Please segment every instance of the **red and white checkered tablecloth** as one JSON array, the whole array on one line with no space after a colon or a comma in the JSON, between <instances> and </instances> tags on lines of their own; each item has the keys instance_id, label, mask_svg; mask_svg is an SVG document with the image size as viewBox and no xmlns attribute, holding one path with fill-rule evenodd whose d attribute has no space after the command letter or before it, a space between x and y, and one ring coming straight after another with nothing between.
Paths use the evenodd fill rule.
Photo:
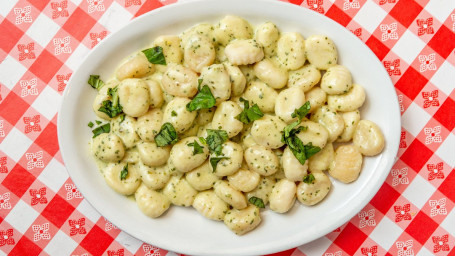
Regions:
<instances>
[{"instance_id":1,"label":"red and white checkered tablecloth","mask_svg":"<svg viewBox=\"0 0 455 256\"><path fill-rule=\"evenodd\" d=\"M58 146L56 128L57 112L66 83L85 55L101 40L127 23L132 19L153 9L176 2L171 0L1 0L0 6L0 255L177 255L140 241L117 229L88 204L68 177ZM371 202L347 223L314 242L274 255L285 256L318 255L333 256L354 255L455 255L455 99L455 0L289 0L294 4L326 15L349 29L374 51L390 75L398 94L402 115L402 130L398 159L386 181Z\"/></svg>"}]
</instances>

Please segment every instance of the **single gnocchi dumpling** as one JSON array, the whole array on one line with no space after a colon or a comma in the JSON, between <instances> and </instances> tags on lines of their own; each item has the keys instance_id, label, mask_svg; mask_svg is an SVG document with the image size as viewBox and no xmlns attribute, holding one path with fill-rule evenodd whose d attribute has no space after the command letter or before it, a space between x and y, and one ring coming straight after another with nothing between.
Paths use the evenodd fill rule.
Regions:
<instances>
[{"instance_id":1,"label":"single gnocchi dumpling","mask_svg":"<svg viewBox=\"0 0 455 256\"><path fill-rule=\"evenodd\" d=\"M308 168L312 174L316 173L321 172L328 170L330 164L333 160L334 154L333 143L329 143L317 153L308 159Z\"/></svg>"},{"instance_id":2,"label":"single gnocchi dumpling","mask_svg":"<svg viewBox=\"0 0 455 256\"><path fill-rule=\"evenodd\" d=\"M228 62L223 62L223 64L227 72L228 72L231 83L231 95L234 96L238 96L242 94L245 89L246 83L246 79L240 68Z\"/></svg>"},{"instance_id":3,"label":"single gnocchi dumpling","mask_svg":"<svg viewBox=\"0 0 455 256\"><path fill-rule=\"evenodd\" d=\"M259 79L267 84L271 87L275 89L281 89L287 84L288 80L288 74L287 70L282 69L276 66L270 59L265 59L256 63L254 66L254 71L256 75Z\"/></svg>"},{"instance_id":4,"label":"single gnocchi dumpling","mask_svg":"<svg viewBox=\"0 0 455 256\"><path fill-rule=\"evenodd\" d=\"M230 63L234 65L246 65L255 63L261 61L264 57L264 53L261 45L257 43L254 39L249 39L245 40L239 39L231 42L227 45L224 52L226 56Z\"/></svg>"},{"instance_id":5,"label":"single gnocchi dumpling","mask_svg":"<svg viewBox=\"0 0 455 256\"><path fill-rule=\"evenodd\" d=\"M279 94L276 99L275 108L275 114L281 119L288 124L292 122L297 120L297 117L293 118L292 115L296 109L300 108L305 102L305 95L303 91L300 87L293 87L282 90Z\"/></svg>"},{"instance_id":6,"label":"single gnocchi dumpling","mask_svg":"<svg viewBox=\"0 0 455 256\"><path fill-rule=\"evenodd\" d=\"M296 192L296 184L292 181L286 179L282 179L276 183L271 193L269 198L270 204L270 209L276 212L280 213L284 213L290 210L290 208L294 205Z\"/></svg>"},{"instance_id":7,"label":"single gnocchi dumpling","mask_svg":"<svg viewBox=\"0 0 455 256\"><path fill-rule=\"evenodd\" d=\"M353 84L351 89L347 93L336 95L329 95L327 98L327 103L330 108L345 112L352 111L356 110L362 106L365 100L365 93L363 87L357 84Z\"/></svg>"},{"instance_id":8,"label":"single gnocchi dumpling","mask_svg":"<svg viewBox=\"0 0 455 256\"><path fill-rule=\"evenodd\" d=\"M120 138L127 149L130 148L134 147L139 140L140 140L138 135L136 133L136 120L128 115L127 115L123 118L119 116L111 120L111 128L112 132L116 134Z\"/></svg>"},{"instance_id":9,"label":"single gnocchi dumpling","mask_svg":"<svg viewBox=\"0 0 455 256\"><path fill-rule=\"evenodd\" d=\"M178 171L183 173L188 172L199 166L203 164L207 158L209 154L208 148L205 146L202 147L202 153L197 154L193 155L193 146L187 144L189 144L200 141L198 137L188 137L181 140L172 147L170 154L169 161L174 168Z\"/></svg>"},{"instance_id":10,"label":"single gnocchi dumpling","mask_svg":"<svg viewBox=\"0 0 455 256\"><path fill-rule=\"evenodd\" d=\"M342 134L338 137L337 142L347 142L351 140L353 136L356 127L360 120L360 114L359 110L354 110L356 111L345 112L341 113L342 118L343 118L345 126Z\"/></svg>"},{"instance_id":11,"label":"single gnocchi dumpling","mask_svg":"<svg viewBox=\"0 0 455 256\"><path fill-rule=\"evenodd\" d=\"M170 175L169 170L167 165L164 165L156 167L150 167L144 164L140 163L139 164L138 170L143 183L144 184L151 189L156 190L162 189L167 183L170 179Z\"/></svg>"},{"instance_id":12,"label":"single gnocchi dumpling","mask_svg":"<svg viewBox=\"0 0 455 256\"><path fill-rule=\"evenodd\" d=\"M115 162L120 161L124 157L125 153L125 148L123 143L120 138L116 135L112 133L103 133L94 138L93 138L91 147L93 153L99 160L107 162Z\"/></svg>"},{"instance_id":13,"label":"single gnocchi dumpling","mask_svg":"<svg viewBox=\"0 0 455 256\"><path fill-rule=\"evenodd\" d=\"M205 36L199 35L196 34L190 37L184 47L184 59L186 66L187 66L196 72L201 72L202 68L209 66L214 62L216 54L215 49L213 45L211 40Z\"/></svg>"},{"instance_id":14,"label":"single gnocchi dumpling","mask_svg":"<svg viewBox=\"0 0 455 256\"><path fill-rule=\"evenodd\" d=\"M248 21L240 17L228 15L221 19L215 27L214 34L217 42L223 45L227 45L231 41L235 39L250 39L253 35L253 31L251 26Z\"/></svg>"},{"instance_id":15,"label":"single gnocchi dumpling","mask_svg":"<svg viewBox=\"0 0 455 256\"><path fill-rule=\"evenodd\" d=\"M207 67L202 68L200 79L202 78L201 87L206 85L210 88L211 92L215 98L217 105L224 101L229 100L231 93L231 85L230 78L228 73L222 64L214 64Z\"/></svg>"},{"instance_id":16,"label":"single gnocchi dumpling","mask_svg":"<svg viewBox=\"0 0 455 256\"><path fill-rule=\"evenodd\" d=\"M142 52L138 52L136 55L129 59L119 67L116 71L116 78L121 81L127 78L141 78L154 72L155 68L154 64L150 63L147 58Z\"/></svg>"},{"instance_id":17,"label":"single gnocchi dumpling","mask_svg":"<svg viewBox=\"0 0 455 256\"><path fill-rule=\"evenodd\" d=\"M338 147L335 151L334 160L330 163L329 170L329 174L336 179L344 183L351 183L357 179L361 171L362 163L363 159L362 155L357 148L353 145L345 145Z\"/></svg>"},{"instance_id":18,"label":"single gnocchi dumpling","mask_svg":"<svg viewBox=\"0 0 455 256\"><path fill-rule=\"evenodd\" d=\"M270 113L274 111L276 98L278 94L275 90L264 83L259 81L254 81L247 87L242 97L250 101L250 106L257 103L262 112Z\"/></svg>"},{"instance_id":19,"label":"single gnocchi dumpling","mask_svg":"<svg viewBox=\"0 0 455 256\"><path fill-rule=\"evenodd\" d=\"M173 176L169 181L165 187L163 188L162 192L174 205L187 207L192 206L194 200L198 192L187 182L185 178L181 177Z\"/></svg>"},{"instance_id":20,"label":"single gnocchi dumpling","mask_svg":"<svg viewBox=\"0 0 455 256\"><path fill-rule=\"evenodd\" d=\"M150 96L150 107L153 108L158 108L162 106L164 101L163 94L161 87L158 82L152 79L145 79L145 81L147 84L149 88Z\"/></svg>"},{"instance_id":21,"label":"single gnocchi dumpling","mask_svg":"<svg viewBox=\"0 0 455 256\"><path fill-rule=\"evenodd\" d=\"M178 64L182 62L182 57L183 55L182 50L180 47L180 39L178 36L172 35L163 35L165 36L161 36L157 37L153 43L154 46L158 46L162 47L164 56L167 64L172 63L178 63Z\"/></svg>"},{"instance_id":22,"label":"single gnocchi dumpling","mask_svg":"<svg viewBox=\"0 0 455 256\"><path fill-rule=\"evenodd\" d=\"M138 150L136 149L138 148L132 148L126 151L124 156L122 160L123 162L131 164L136 164L140 163L140 159Z\"/></svg>"},{"instance_id":23,"label":"single gnocchi dumpling","mask_svg":"<svg viewBox=\"0 0 455 256\"><path fill-rule=\"evenodd\" d=\"M138 136L139 136L141 140L150 142L154 142L154 138L158 133L160 131L163 119L163 111L160 109L152 109L144 115L138 118L137 117L136 126L136 132Z\"/></svg>"},{"instance_id":24,"label":"single gnocchi dumpling","mask_svg":"<svg viewBox=\"0 0 455 256\"><path fill-rule=\"evenodd\" d=\"M186 179L191 186L197 190L200 191L206 190L212 188L216 181L221 180L219 179L221 178L214 174L210 165L209 161L206 161L205 163L198 167L187 173L186 174Z\"/></svg>"},{"instance_id":25,"label":"single gnocchi dumpling","mask_svg":"<svg viewBox=\"0 0 455 256\"><path fill-rule=\"evenodd\" d=\"M264 115L261 119L255 120L251 129L251 134L256 143L257 143L268 148L275 149L280 147L284 145L284 142L281 140L282 136L282 132L286 126L286 124L279 117L270 115Z\"/></svg>"},{"instance_id":26,"label":"single gnocchi dumpling","mask_svg":"<svg viewBox=\"0 0 455 256\"><path fill-rule=\"evenodd\" d=\"M132 117L138 117L144 115L148 111L150 104L150 94L149 87L145 81L140 79L133 78L129 78L124 80L119 84L118 89L118 95L120 104L123 108L123 112L128 115Z\"/></svg>"},{"instance_id":27,"label":"single gnocchi dumpling","mask_svg":"<svg viewBox=\"0 0 455 256\"><path fill-rule=\"evenodd\" d=\"M276 25L271 22L267 22L258 26L255 32L255 36L254 37L258 43L262 45L264 52L267 57L270 57L276 54L276 47L279 37L280 34L278 29Z\"/></svg>"},{"instance_id":28,"label":"single gnocchi dumpling","mask_svg":"<svg viewBox=\"0 0 455 256\"><path fill-rule=\"evenodd\" d=\"M194 26L186 30L180 35L181 43L181 48L185 48L184 47L188 42L191 37L195 35L205 36L206 37L213 42L217 41L216 40L214 36L214 26L210 24L205 23L201 23Z\"/></svg>"},{"instance_id":29,"label":"single gnocchi dumpling","mask_svg":"<svg viewBox=\"0 0 455 256\"><path fill-rule=\"evenodd\" d=\"M189 137L196 136L199 130L199 125L195 122L193 122L191 126L184 132L180 134L179 134L178 138L181 139Z\"/></svg>"},{"instance_id":30,"label":"single gnocchi dumpling","mask_svg":"<svg viewBox=\"0 0 455 256\"><path fill-rule=\"evenodd\" d=\"M329 134L326 128L322 125L318 123L311 121L307 120L303 120L300 124L300 126L306 127L308 128L301 131L297 134L297 137L305 144L313 143L312 144L313 146L317 146L321 148L324 148L328 140L329 136Z\"/></svg>"},{"instance_id":31,"label":"single gnocchi dumpling","mask_svg":"<svg viewBox=\"0 0 455 256\"><path fill-rule=\"evenodd\" d=\"M309 112L311 113L313 112L325 104L327 99L327 95L326 92L319 87L313 87L312 89L307 92L306 93L306 100L310 102L310 107L311 107Z\"/></svg>"},{"instance_id":32,"label":"single gnocchi dumpling","mask_svg":"<svg viewBox=\"0 0 455 256\"><path fill-rule=\"evenodd\" d=\"M253 145L246 150L244 156L246 162L250 170L252 170L264 176L269 176L275 174L279 169L279 160L272 150L265 147L261 145Z\"/></svg>"},{"instance_id":33,"label":"single gnocchi dumpling","mask_svg":"<svg viewBox=\"0 0 455 256\"><path fill-rule=\"evenodd\" d=\"M135 199L140 210L147 216L152 218L156 218L160 216L167 211L170 206L170 201L166 196L159 192L153 190L142 184L135 193Z\"/></svg>"},{"instance_id":34,"label":"single gnocchi dumpling","mask_svg":"<svg viewBox=\"0 0 455 256\"><path fill-rule=\"evenodd\" d=\"M221 177L233 174L241 167L243 159L243 150L242 146L238 144L231 141L228 141L222 144L222 152L221 157L225 157L218 162L216 166L216 170L212 169L213 173L218 176ZM215 158L220 157L213 152L210 156L210 160Z\"/></svg>"},{"instance_id":35,"label":"single gnocchi dumpling","mask_svg":"<svg viewBox=\"0 0 455 256\"><path fill-rule=\"evenodd\" d=\"M222 180L220 180L215 183L214 187L214 191L217 196L225 202L230 205L236 209L242 209L247 207L247 201L243 193L236 189L232 186L226 181Z\"/></svg>"},{"instance_id":36,"label":"single gnocchi dumpling","mask_svg":"<svg viewBox=\"0 0 455 256\"><path fill-rule=\"evenodd\" d=\"M217 221L223 221L226 213L229 209L228 204L218 197L213 190L207 190L209 191L204 191L197 194L193 202L193 206L200 214L209 219Z\"/></svg>"},{"instance_id":37,"label":"single gnocchi dumpling","mask_svg":"<svg viewBox=\"0 0 455 256\"><path fill-rule=\"evenodd\" d=\"M163 116L163 123L168 122L172 124L175 129L178 133L182 133L189 129L196 117L196 111L191 112L186 109L186 105L192 101L187 98L176 97L166 105Z\"/></svg>"},{"instance_id":38,"label":"single gnocchi dumpling","mask_svg":"<svg viewBox=\"0 0 455 256\"><path fill-rule=\"evenodd\" d=\"M326 106L323 106L317 110L311 117L311 121L317 122L324 126L327 130L329 134L329 139L328 137L329 142L332 142L336 140L342 133L345 125L342 116L334 110Z\"/></svg>"},{"instance_id":39,"label":"single gnocchi dumpling","mask_svg":"<svg viewBox=\"0 0 455 256\"><path fill-rule=\"evenodd\" d=\"M256 188L258 185L260 181L260 176L258 173L251 171L247 169L240 169L235 173L227 177L229 182L229 184L238 190L244 192L249 192Z\"/></svg>"},{"instance_id":40,"label":"single gnocchi dumpling","mask_svg":"<svg viewBox=\"0 0 455 256\"><path fill-rule=\"evenodd\" d=\"M107 184L115 191L120 194L125 195L130 195L134 193L137 189L141 183L140 175L139 174L136 165L129 164L120 162L121 163L111 163L106 166L103 171L104 177Z\"/></svg>"},{"instance_id":41,"label":"single gnocchi dumpling","mask_svg":"<svg viewBox=\"0 0 455 256\"><path fill-rule=\"evenodd\" d=\"M327 72L323 76L321 80L321 87L326 93L330 95L347 93L352 87L352 79L350 71L345 67L340 65L336 65L327 69Z\"/></svg>"},{"instance_id":42,"label":"single gnocchi dumpling","mask_svg":"<svg viewBox=\"0 0 455 256\"><path fill-rule=\"evenodd\" d=\"M289 72L288 87L299 87L305 92L309 91L311 89L319 82L321 78L321 74L319 70L313 65L306 65L301 68L297 70L291 71Z\"/></svg>"},{"instance_id":43,"label":"single gnocchi dumpling","mask_svg":"<svg viewBox=\"0 0 455 256\"><path fill-rule=\"evenodd\" d=\"M228 134L229 138L233 137L241 131L243 127L243 123L236 118L242 111L241 107L236 103L232 101L225 101L220 104L217 108L213 117L212 126L218 129L225 130Z\"/></svg>"},{"instance_id":44,"label":"single gnocchi dumpling","mask_svg":"<svg viewBox=\"0 0 455 256\"><path fill-rule=\"evenodd\" d=\"M259 208L253 205L249 205L248 207L241 210L233 209L228 211L225 216L224 221L225 225L233 232L238 235L242 235L256 228L260 224L261 220Z\"/></svg>"},{"instance_id":45,"label":"single gnocchi dumpling","mask_svg":"<svg viewBox=\"0 0 455 256\"><path fill-rule=\"evenodd\" d=\"M285 178L291 181L301 181L307 175L308 167L308 160L305 161L305 164L302 165L297 159L289 148L290 147L286 147L282 156L281 161L284 172Z\"/></svg>"},{"instance_id":46,"label":"single gnocchi dumpling","mask_svg":"<svg viewBox=\"0 0 455 256\"><path fill-rule=\"evenodd\" d=\"M151 167L155 167L163 165L166 163L169 157L170 153L170 147L168 146L163 147L159 147L153 142L141 142L137 144L137 147L141 161L146 165Z\"/></svg>"},{"instance_id":47,"label":"single gnocchi dumpling","mask_svg":"<svg viewBox=\"0 0 455 256\"><path fill-rule=\"evenodd\" d=\"M253 81L257 79L257 78L254 71L254 65L240 65L242 66L238 66L241 71L244 75L246 80L246 83L249 84L253 82Z\"/></svg>"},{"instance_id":48,"label":"single gnocchi dumpling","mask_svg":"<svg viewBox=\"0 0 455 256\"><path fill-rule=\"evenodd\" d=\"M285 68L289 70L296 70L303 66L306 60L305 53L305 41L302 35L296 32L286 33L281 36L278 41L277 46L277 54L279 61L283 66Z\"/></svg>"},{"instance_id":49,"label":"single gnocchi dumpling","mask_svg":"<svg viewBox=\"0 0 455 256\"><path fill-rule=\"evenodd\" d=\"M255 189L250 192L247 193L247 196L248 200L253 197L259 198L263 201L264 205L268 204L270 195L276 182L275 178L270 176L266 177L262 177L258 185Z\"/></svg>"},{"instance_id":50,"label":"single gnocchi dumpling","mask_svg":"<svg viewBox=\"0 0 455 256\"><path fill-rule=\"evenodd\" d=\"M103 102L107 100L111 100L111 98L108 94L108 89L111 88L112 88L118 85L118 83L117 83L112 87L108 86L109 84L104 85L99 91L95 98L94 103L93 101L92 108L93 110L97 116L97 117L101 118L105 120L111 120L111 117L110 117L104 112L99 111L102 106L103 106Z\"/></svg>"},{"instance_id":51,"label":"single gnocchi dumpling","mask_svg":"<svg viewBox=\"0 0 455 256\"><path fill-rule=\"evenodd\" d=\"M198 82L198 76L194 71L179 64L168 64L167 69L164 74L161 81L164 91L169 94L174 96L181 97L192 97L197 94Z\"/></svg>"},{"instance_id":52,"label":"single gnocchi dumpling","mask_svg":"<svg viewBox=\"0 0 455 256\"><path fill-rule=\"evenodd\" d=\"M336 65L338 57L338 53L334 43L331 39L326 36L322 35L313 35L309 37L305 42L305 46L306 56L309 62L317 68L321 70L325 70L332 66Z\"/></svg>"},{"instance_id":53,"label":"single gnocchi dumpling","mask_svg":"<svg viewBox=\"0 0 455 256\"><path fill-rule=\"evenodd\" d=\"M201 109L197 111L197 115L195 121L195 123L201 126L205 125L211 122L212 120L216 109L213 107L214 108L205 109Z\"/></svg>"},{"instance_id":54,"label":"single gnocchi dumpling","mask_svg":"<svg viewBox=\"0 0 455 256\"><path fill-rule=\"evenodd\" d=\"M385 142L383 134L381 130L377 124L371 121L367 120L361 120L357 125L354 132L353 137L353 143L363 155L369 156L373 156L379 154L383 150Z\"/></svg>"},{"instance_id":55,"label":"single gnocchi dumpling","mask_svg":"<svg viewBox=\"0 0 455 256\"><path fill-rule=\"evenodd\" d=\"M311 206L316 204L322 201L326 197L329 192L331 188L331 182L328 176L321 172L319 173L312 173L314 180L310 183L302 182L298 183L296 195L299 202L305 205Z\"/></svg>"}]
</instances>

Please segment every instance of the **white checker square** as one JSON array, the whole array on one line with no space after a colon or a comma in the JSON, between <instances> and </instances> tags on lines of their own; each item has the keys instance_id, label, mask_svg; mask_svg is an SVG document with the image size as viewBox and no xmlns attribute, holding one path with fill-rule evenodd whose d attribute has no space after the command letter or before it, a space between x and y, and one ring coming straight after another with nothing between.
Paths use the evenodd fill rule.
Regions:
<instances>
[{"instance_id":1,"label":"white checker square","mask_svg":"<svg viewBox=\"0 0 455 256\"><path fill-rule=\"evenodd\" d=\"M37 99L33 102L32 107L36 110L41 114L45 116L48 120L52 120L52 118L56 115L57 111L60 107L61 102L61 98L62 96L55 91L55 90L48 86L46 86L39 95Z\"/></svg>"},{"instance_id":2,"label":"white checker square","mask_svg":"<svg viewBox=\"0 0 455 256\"><path fill-rule=\"evenodd\" d=\"M13 128L5 138L1 144L0 142L0 151L7 152L9 152L6 154L16 162L18 162L28 149L33 142L32 140L31 140L25 135L20 131L17 128L13 127Z\"/></svg>"},{"instance_id":3,"label":"white checker square","mask_svg":"<svg viewBox=\"0 0 455 256\"><path fill-rule=\"evenodd\" d=\"M421 248L416 255L417 256L430 256L434 255L434 253L429 251L428 250L426 247L421 247Z\"/></svg>"},{"instance_id":4,"label":"white checker square","mask_svg":"<svg viewBox=\"0 0 455 256\"><path fill-rule=\"evenodd\" d=\"M436 190L437 189L426 180L424 179L419 175L417 175L413 181L409 184L403 194L403 196L413 204L420 209L426 204L428 200L433 194Z\"/></svg>"},{"instance_id":5,"label":"white checker square","mask_svg":"<svg viewBox=\"0 0 455 256\"><path fill-rule=\"evenodd\" d=\"M133 254L135 254L138 249L140 248L143 243L143 242L129 235L125 232L124 233L123 231L119 233L115 240Z\"/></svg>"},{"instance_id":6,"label":"white checker square","mask_svg":"<svg viewBox=\"0 0 455 256\"><path fill-rule=\"evenodd\" d=\"M387 251L390 249L390 248L398 238L403 231L400 227L393 222L387 217L384 217L379 223L370 235L370 238L374 240L376 242Z\"/></svg>"},{"instance_id":7,"label":"white checker square","mask_svg":"<svg viewBox=\"0 0 455 256\"><path fill-rule=\"evenodd\" d=\"M416 137L428 122L431 118L431 116L418 105L417 104L413 102L405 112L402 116L402 126L415 137Z\"/></svg>"},{"instance_id":8,"label":"white checker square","mask_svg":"<svg viewBox=\"0 0 455 256\"><path fill-rule=\"evenodd\" d=\"M88 54L90 50L83 44L81 43L72 53L71 55L65 63L70 69L75 70L79 67L82 62L87 54Z\"/></svg>"},{"instance_id":9,"label":"white checker square","mask_svg":"<svg viewBox=\"0 0 455 256\"><path fill-rule=\"evenodd\" d=\"M65 167L54 158L53 158L38 177L39 180L55 192L57 192L68 178L69 177Z\"/></svg>"},{"instance_id":10,"label":"white checker square","mask_svg":"<svg viewBox=\"0 0 455 256\"><path fill-rule=\"evenodd\" d=\"M99 212L85 199L84 198L78 206L77 205L77 210L91 221L91 222L96 223L99 219L101 216Z\"/></svg>"},{"instance_id":11,"label":"white checker square","mask_svg":"<svg viewBox=\"0 0 455 256\"><path fill-rule=\"evenodd\" d=\"M445 162L452 168L455 166L455 159L454 155L455 149L455 135L451 132L448 136L442 143L435 153Z\"/></svg>"},{"instance_id":12,"label":"white checker square","mask_svg":"<svg viewBox=\"0 0 455 256\"><path fill-rule=\"evenodd\" d=\"M0 83L4 84L10 91L17 84L19 80L27 70L27 68L17 61L12 57L8 55L0 64Z\"/></svg>"},{"instance_id":13,"label":"white checker square","mask_svg":"<svg viewBox=\"0 0 455 256\"><path fill-rule=\"evenodd\" d=\"M44 49L50 41L56 34L58 32L60 28L58 24L57 24L48 17L43 13L41 13L36 19L31 26L27 31L26 34L38 43L39 43Z\"/></svg>"},{"instance_id":14,"label":"white checker square","mask_svg":"<svg viewBox=\"0 0 455 256\"><path fill-rule=\"evenodd\" d=\"M359 11L353 19L363 27L371 34L373 34L373 33L380 24L383 21L387 14L388 13L384 10L374 2L372 1L366 1L366 2Z\"/></svg>"},{"instance_id":15,"label":"white checker square","mask_svg":"<svg viewBox=\"0 0 455 256\"><path fill-rule=\"evenodd\" d=\"M440 225L443 228L447 231L453 236L455 236L455 210L451 210L446 217L442 222Z\"/></svg>"},{"instance_id":16,"label":"white checker square","mask_svg":"<svg viewBox=\"0 0 455 256\"><path fill-rule=\"evenodd\" d=\"M447 61L445 61L437 70L430 80L433 84L437 86L438 88L439 89L447 95L450 95L451 93L455 88L455 83L454 85L455 77L455 67Z\"/></svg>"},{"instance_id":17,"label":"white checker square","mask_svg":"<svg viewBox=\"0 0 455 256\"><path fill-rule=\"evenodd\" d=\"M309 243L299 246L298 249L306 255L310 256L315 255L323 255L324 253L332 243L333 242L326 237L324 236L320 238Z\"/></svg>"},{"instance_id":18,"label":"white checker square","mask_svg":"<svg viewBox=\"0 0 455 256\"><path fill-rule=\"evenodd\" d=\"M406 30L391 50L406 62L406 63L411 64L417 56L422 50L425 46L426 44L410 30Z\"/></svg>"},{"instance_id":19,"label":"white checker square","mask_svg":"<svg viewBox=\"0 0 455 256\"><path fill-rule=\"evenodd\" d=\"M63 232L60 229L52 238L52 239L49 243L44 249L44 251L50 255L71 255L71 254L78 245L75 241Z\"/></svg>"},{"instance_id":20,"label":"white checker square","mask_svg":"<svg viewBox=\"0 0 455 256\"><path fill-rule=\"evenodd\" d=\"M432 0L434 1L428 1L428 3L425 7L425 10L429 12L432 16L439 20L442 23L446 22L445 21L455 8L455 1L453 0L440 0L436 1Z\"/></svg>"},{"instance_id":21,"label":"white checker square","mask_svg":"<svg viewBox=\"0 0 455 256\"><path fill-rule=\"evenodd\" d=\"M20 200L18 202L7 216L6 215L5 221L7 222L17 230L23 234L25 233L39 215L39 213L26 203L24 201Z\"/></svg>"},{"instance_id":22,"label":"white checker square","mask_svg":"<svg viewBox=\"0 0 455 256\"><path fill-rule=\"evenodd\" d=\"M123 7L116 2L114 1L112 4L106 11L103 15L98 22L106 28L111 32L117 31L119 29L125 25L130 21L133 16L134 15L129 12Z\"/></svg>"},{"instance_id":23,"label":"white checker square","mask_svg":"<svg viewBox=\"0 0 455 256\"><path fill-rule=\"evenodd\" d=\"M77 6L79 6L82 1L83 0L69 0L72 2Z\"/></svg>"},{"instance_id":24,"label":"white checker square","mask_svg":"<svg viewBox=\"0 0 455 256\"><path fill-rule=\"evenodd\" d=\"M2 1L0 10L0 14L1 16L6 17L8 14L13 8L13 7L17 4L18 0L8 0L6 1Z\"/></svg>"}]
</instances>

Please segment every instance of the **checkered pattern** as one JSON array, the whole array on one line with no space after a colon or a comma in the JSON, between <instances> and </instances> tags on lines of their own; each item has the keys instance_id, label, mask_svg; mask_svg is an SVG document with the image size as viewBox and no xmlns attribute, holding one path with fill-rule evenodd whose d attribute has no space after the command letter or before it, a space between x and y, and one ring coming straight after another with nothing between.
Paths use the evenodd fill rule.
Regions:
<instances>
[{"instance_id":1,"label":"checkered pattern","mask_svg":"<svg viewBox=\"0 0 455 256\"><path fill-rule=\"evenodd\" d=\"M108 34L116 30L135 17L177 0L8 0L0 2L0 248L2 254L19 255L176 255L134 239L107 221L87 203L67 175L58 147L56 129L56 114L66 83L84 55ZM386 181L371 202L347 223L314 242L276 254L281 256L322 255L328 256L353 255L455 255L455 154L455 66L455 1L405 0L288 0L290 2L323 14L346 27L368 45L383 63L395 85L401 106L402 128L399 157Z\"/></svg>"}]
</instances>

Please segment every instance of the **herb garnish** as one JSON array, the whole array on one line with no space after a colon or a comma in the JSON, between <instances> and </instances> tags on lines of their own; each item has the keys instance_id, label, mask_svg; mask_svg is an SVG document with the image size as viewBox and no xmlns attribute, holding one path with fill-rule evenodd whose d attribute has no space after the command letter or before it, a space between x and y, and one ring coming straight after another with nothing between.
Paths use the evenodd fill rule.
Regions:
<instances>
[{"instance_id":1,"label":"herb garnish","mask_svg":"<svg viewBox=\"0 0 455 256\"><path fill-rule=\"evenodd\" d=\"M93 122L90 121L88 124L88 127L92 128L94 126Z\"/></svg>"},{"instance_id":2,"label":"herb garnish","mask_svg":"<svg viewBox=\"0 0 455 256\"><path fill-rule=\"evenodd\" d=\"M128 162L123 168L120 173L120 180L125 180L128 174Z\"/></svg>"},{"instance_id":3,"label":"herb garnish","mask_svg":"<svg viewBox=\"0 0 455 256\"><path fill-rule=\"evenodd\" d=\"M315 179L314 175L310 173L311 174L306 175L303 179L303 182L309 184L313 184L315 180Z\"/></svg>"},{"instance_id":4,"label":"herb garnish","mask_svg":"<svg viewBox=\"0 0 455 256\"><path fill-rule=\"evenodd\" d=\"M237 119L243 123L248 124L264 116L264 115L257 104L254 104L250 109L249 105L249 101L242 98L240 98L240 101L244 103L244 108L242 112L238 115L236 116L236 120Z\"/></svg>"},{"instance_id":5,"label":"herb garnish","mask_svg":"<svg viewBox=\"0 0 455 256\"><path fill-rule=\"evenodd\" d=\"M211 167L212 165L213 172L216 172L216 169L218 162L224 159L229 159L229 157L219 156L221 157L212 157L211 155L209 162L210 160Z\"/></svg>"},{"instance_id":6,"label":"herb garnish","mask_svg":"<svg viewBox=\"0 0 455 256\"><path fill-rule=\"evenodd\" d=\"M194 140L194 142L186 144L188 145L186 146L193 147L193 155L200 154L204 152L203 149L204 147L200 145L195 141L197 140Z\"/></svg>"},{"instance_id":7,"label":"herb garnish","mask_svg":"<svg viewBox=\"0 0 455 256\"><path fill-rule=\"evenodd\" d=\"M186 105L186 109L191 112L196 110L203 109L208 109L216 105L216 100L213 95L210 89L207 85L204 85L200 90L198 94L191 100L191 102Z\"/></svg>"},{"instance_id":8,"label":"herb garnish","mask_svg":"<svg viewBox=\"0 0 455 256\"><path fill-rule=\"evenodd\" d=\"M96 128L92 130L93 135L93 139L94 138L103 133L109 133L110 131L110 123L106 123L106 124L99 126Z\"/></svg>"},{"instance_id":9,"label":"herb garnish","mask_svg":"<svg viewBox=\"0 0 455 256\"><path fill-rule=\"evenodd\" d=\"M146 49L142 51L147 58L149 62L153 64L157 64L166 65L166 62L165 57L163 52L163 48L159 46L157 46L155 47Z\"/></svg>"},{"instance_id":10,"label":"herb garnish","mask_svg":"<svg viewBox=\"0 0 455 256\"><path fill-rule=\"evenodd\" d=\"M88 80L88 84L90 85L95 89L99 90L104 86L104 82L100 79L98 78L101 76L97 75L90 75L89 79Z\"/></svg>"},{"instance_id":11,"label":"herb garnish","mask_svg":"<svg viewBox=\"0 0 455 256\"><path fill-rule=\"evenodd\" d=\"M215 153L218 156L222 154L222 144L229 139L227 132L223 130L217 130L207 129L207 133L208 135L206 139L205 140L209 150L211 153Z\"/></svg>"},{"instance_id":12,"label":"herb garnish","mask_svg":"<svg viewBox=\"0 0 455 256\"><path fill-rule=\"evenodd\" d=\"M119 102L119 97L117 92L118 88L119 87L115 87L113 88L109 88L107 93L111 98L111 100L106 100L102 102L102 106L97 110L101 112L102 112L109 116L111 118L115 117L122 113L123 113L123 109Z\"/></svg>"},{"instance_id":13,"label":"herb garnish","mask_svg":"<svg viewBox=\"0 0 455 256\"><path fill-rule=\"evenodd\" d=\"M247 200L252 204L258 207L259 208L265 208L265 205L262 199L257 197L253 197L255 196L252 197Z\"/></svg>"},{"instance_id":14,"label":"herb garnish","mask_svg":"<svg viewBox=\"0 0 455 256\"><path fill-rule=\"evenodd\" d=\"M154 138L157 145L157 146L161 147L173 144L175 144L178 140L177 132L171 123L168 122L163 124L159 132Z\"/></svg>"}]
</instances>

